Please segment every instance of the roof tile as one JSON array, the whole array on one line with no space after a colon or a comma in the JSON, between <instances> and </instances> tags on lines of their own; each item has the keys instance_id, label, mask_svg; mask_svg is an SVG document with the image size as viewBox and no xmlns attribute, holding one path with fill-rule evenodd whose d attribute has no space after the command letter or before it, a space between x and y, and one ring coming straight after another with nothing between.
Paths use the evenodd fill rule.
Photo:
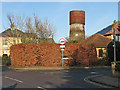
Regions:
<instances>
[{"instance_id":1,"label":"roof tile","mask_svg":"<svg viewBox=\"0 0 120 90\"><path fill-rule=\"evenodd\" d=\"M99 33L97 33L89 37L81 43L89 45L94 45L96 47L105 47L113 40L108 38L107 38Z\"/></svg>"}]
</instances>

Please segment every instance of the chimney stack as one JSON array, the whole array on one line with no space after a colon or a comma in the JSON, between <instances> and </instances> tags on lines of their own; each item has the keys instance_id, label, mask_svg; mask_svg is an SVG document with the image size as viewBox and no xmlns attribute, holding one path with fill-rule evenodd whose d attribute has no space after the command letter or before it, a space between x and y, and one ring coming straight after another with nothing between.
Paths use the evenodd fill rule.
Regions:
<instances>
[{"instance_id":1,"label":"chimney stack","mask_svg":"<svg viewBox=\"0 0 120 90\"><path fill-rule=\"evenodd\" d=\"M14 22L11 24L11 30L14 30L15 27Z\"/></svg>"}]
</instances>

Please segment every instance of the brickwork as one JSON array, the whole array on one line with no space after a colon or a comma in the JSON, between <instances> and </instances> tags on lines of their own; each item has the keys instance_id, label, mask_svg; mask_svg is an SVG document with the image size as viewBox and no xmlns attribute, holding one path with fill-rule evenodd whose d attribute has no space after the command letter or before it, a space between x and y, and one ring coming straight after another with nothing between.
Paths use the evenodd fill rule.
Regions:
<instances>
[{"instance_id":1,"label":"brickwork","mask_svg":"<svg viewBox=\"0 0 120 90\"><path fill-rule=\"evenodd\" d=\"M19 44L11 46L10 50L11 62L11 66L36 66L36 65L48 67L61 67L61 56L62 58L61 53L60 45L56 44ZM78 44L66 44L65 47L64 53L64 57L68 57L69 58L68 60L64 60L64 66L75 66L75 65L79 66L83 66L90 65L91 60L92 61L96 62L97 58L96 60L96 52L94 47Z\"/></svg>"},{"instance_id":2,"label":"brickwork","mask_svg":"<svg viewBox=\"0 0 120 90\"><path fill-rule=\"evenodd\" d=\"M85 11L81 11L77 10L79 11L75 10L76 11L72 10L74 11L70 11L70 25L73 24L77 23L80 24L84 24L85 26Z\"/></svg>"},{"instance_id":3,"label":"brickwork","mask_svg":"<svg viewBox=\"0 0 120 90\"><path fill-rule=\"evenodd\" d=\"M84 39L85 41L85 32L84 28L85 22L85 11L75 10L71 11L70 12L70 31L69 42L71 42L75 43L76 42L77 43L81 43Z\"/></svg>"}]
</instances>

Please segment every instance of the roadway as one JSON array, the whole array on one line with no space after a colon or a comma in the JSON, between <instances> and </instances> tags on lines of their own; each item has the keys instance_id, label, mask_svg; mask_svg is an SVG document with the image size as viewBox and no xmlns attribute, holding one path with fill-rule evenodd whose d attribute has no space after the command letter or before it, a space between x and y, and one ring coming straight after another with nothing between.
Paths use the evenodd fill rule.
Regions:
<instances>
[{"instance_id":1,"label":"roadway","mask_svg":"<svg viewBox=\"0 0 120 90\"><path fill-rule=\"evenodd\" d=\"M39 88L43 89L48 88L105 88L101 86L100 86L87 82L84 80L86 77L98 75L112 75L111 68L97 68L83 69L85 68L78 69L62 70L35 70L37 71L33 70L18 70L8 69L7 67L3 67L2 72L2 87L5 88Z\"/></svg>"}]
</instances>

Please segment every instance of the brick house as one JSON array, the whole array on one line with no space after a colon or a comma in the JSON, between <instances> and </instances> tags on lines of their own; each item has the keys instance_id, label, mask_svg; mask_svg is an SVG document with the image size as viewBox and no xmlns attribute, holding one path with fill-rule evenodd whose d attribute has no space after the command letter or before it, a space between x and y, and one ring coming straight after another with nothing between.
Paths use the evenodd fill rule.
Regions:
<instances>
[{"instance_id":1,"label":"brick house","mask_svg":"<svg viewBox=\"0 0 120 90\"><path fill-rule=\"evenodd\" d=\"M12 27L6 30L1 33L0 34L0 57L3 55L8 55L9 57L10 53L10 48L12 45L22 43L21 39L23 35L24 36L28 38L26 39L31 39L32 41L32 38L34 42L35 41L35 37L36 37L34 33L25 33L17 29L14 29L15 26L13 25L10 26ZM47 41L45 42L50 43L54 43L54 40L51 38L46 39L44 40L45 39L37 38L38 40L38 42L43 43L44 43L45 40Z\"/></svg>"},{"instance_id":2,"label":"brick house","mask_svg":"<svg viewBox=\"0 0 120 90\"><path fill-rule=\"evenodd\" d=\"M94 45L96 47L97 55L98 58L102 58L103 57L103 53L106 53L107 47L108 44L113 41L114 38L113 33L113 27L115 29L115 33L116 41L120 42L120 21L114 21L113 24L110 25L96 33L89 37L84 41L82 43L90 45Z\"/></svg>"},{"instance_id":3,"label":"brick house","mask_svg":"<svg viewBox=\"0 0 120 90\"><path fill-rule=\"evenodd\" d=\"M0 51L0 56L5 55L3 54L10 55L10 48L9 50L10 46L11 46L15 44L22 43L21 41L21 37L24 33L21 31L17 29L10 28L6 30L1 33L0 34L0 48L1 46Z\"/></svg>"}]
</instances>

